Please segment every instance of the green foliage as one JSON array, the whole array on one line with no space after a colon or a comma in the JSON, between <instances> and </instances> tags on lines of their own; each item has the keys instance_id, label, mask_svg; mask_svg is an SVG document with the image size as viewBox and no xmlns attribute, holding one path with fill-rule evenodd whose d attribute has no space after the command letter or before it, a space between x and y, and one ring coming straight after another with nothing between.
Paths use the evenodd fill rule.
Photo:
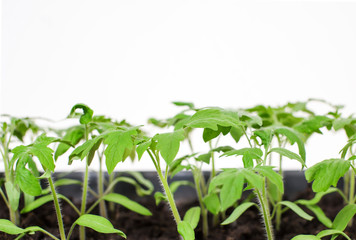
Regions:
<instances>
[{"instance_id":1,"label":"green foliage","mask_svg":"<svg viewBox=\"0 0 356 240\"><path fill-rule=\"evenodd\" d=\"M282 205L284 205L285 206L294 212L302 218L306 219L306 220L310 221L314 218L308 214L303 210L296 204L292 202L288 201L282 201L277 204Z\"/></svg>"},{"instance_id":2,"label":"green foliage","mask_svg":"<svg viewBox=\"0 0 356 240\"><path fill-rule=\"evenodd\" d=\"M340 178L347 172L351 165L350 161L346 161L343 159L328 159L314 165L306 170L305 175L308 182L314 181L312 185L313 192L322 192L327 190L331 186L335 187Z\"/></svg>"},{"instance_id":3,"label":"green foliage","mask_svg":"<svg viewBox=\"0 0 356 240\"><path fill-rule=\"evenodd\" d=\"M110 233L115 233L122 237L126 238L126 236L123 232L119 230L114 228L110 221L100 216L90 214L86 214L81 216L73 223L82 226L88 227L98 232L107 234Z\"/></svg>"},{"instance_id":4,"label":"green foliage","mask_svg":"<svg viewBox=\"0 0 356 240\"><path fill-rule=\"evenodd\" d=\"M206 108L208 109L203 109L196 112L189 120L185 125L194 128L202 128L206 129L206 128L210 129L214 131L218 131L219 130L219 126L222 127L235 127L237 128L243 124L239 119L238 113L232 111L228 111L223 109L217 108Z\"/></svg>"},{"instance_id":5,"label":"green foliage","mask_svg":"<svg viewBox=\"0 0 356 240\"><path fill-rule=\"evenodd\" d=\"M169 164L173 161L178 152L180 144L180 140L181 141L185 139L183 130L179 130L169 133L157 134L151 139L157 142L156 148L161 154L166 163Z\"/></svg>"},{"instance_id":6,"label":"green foliage","mask_svg":"<svg viewBox=\"0 0 356 240\"><path fill-rule=\"evenodd\" d=\"M182 236L184 240L193 240L195 239L195 235L194 230L189 222L183 221L182 221L178 223L177 230L181 236Z\"/></svg>"},{"instance_id":7,"label":"green foliage","mask_svg":"<svg viewBox=\"0 0 356 240\"><path fill-rule=\"evenodd\" d=\"M80 123L83 124L88 124L92 119L94 111L86 105L84 104L77 104L73 106L68 117L70 118L79 117L80 119ZM78 109L82 109L83 113L81 114L75 111Z\"/></svg>"},{"instance_id":8,"label":"green foliage","mask_svg":"<svg viewBox=\"0 0 356 240\"><path fill-rule=\"evenodd\" d=\"M252 202L246 202L239 205L234 210L227 219L226 219L220 224L222 225L226 225L230 224L235 221L248 209L253 206L257 207L258 209L258 205Z\"/></svg>"},{"instance_id":9,"label":"green foliage","mask_svg":"<svg viewBox=\"0 0 356 240\"><path fill-rule=\"evenodd\" d=\"M111 193L104 196L103 199L110 202L114 202L125 207L126 208L139 214L147 216L151 216L152 214L149 210L136 202L131 200L125 196L115 193Z\"/></svg>"},{"instance_id":10,"label":"green foliage","mask_svg":"<svg viewBox=\"0 0 356 240\"><path fill-rule=\"evenodd\" d=\"M118 163L124 161L127 156L125 153L126 150L130 151L134 148L134 144L132 136L137 134L137 130L138 129L134 128L132 129L128 129L124 131L120 130L115 130L117 131L110 132L106 135L105 136L104 144L108 144L104 152L106 157L106 166L109 174L111 174L114 169Z\"/></svg>"},{"instance_id":11,"label":"green foliage","mask_svg":"<svg viewBox=\"0 0 356 240\"><path fill-rule=\"evenodd\" d=\"M200 217L201 209L200 207L191 207L186 213L183 220L184 221L189 223L194 230L197 226L199 222Z\"/></svg>"}]
</instances>

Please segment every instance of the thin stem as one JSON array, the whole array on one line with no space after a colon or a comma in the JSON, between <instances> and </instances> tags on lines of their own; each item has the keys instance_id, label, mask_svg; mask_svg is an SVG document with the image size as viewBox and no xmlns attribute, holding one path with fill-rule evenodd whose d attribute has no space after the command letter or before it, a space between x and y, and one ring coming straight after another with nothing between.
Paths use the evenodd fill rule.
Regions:
<instances>
[{"instance_id":1,"label":"thin stem","mask_svg":"<svg viewBox=\"0 0 356 240\"><path fill-rule=\"evenodd\" d=\"M177 208L175 203L173 195L169 187L167 180L163 175L159 164L159 158L157 154L152 155L154 154L149 150L147 150L155 166L160 180L163 186L166 196L172 212L177 225L181 222L181 219Z\"/></svg>"},{"instance_id":2,"label":"thin stem","mask_svg":"<svg viewBox=\"0 0 356 240\"><path fill-rule=\"evenodd\" d=\"M60 198L67 202L80 217L80 212L78 208L66 197L63 195L61 195Z\"/></svg>"},{"instance_id":3,"label":"thin stem","mask_svg":"<svg viewBox=\"0 0 356 240\"><path fill-rule=\"evenodd\" d=\"M248 142L250 147L253 148L253 147L249 138L244 128L244 127L241 126L241 128Z\"/></svg>"},{"instance_id":4,"label":"thin stem","mask_svg":"<svg viewBox=\"0 0 356 240\"><path fill-rule=\"evenodd\" d=\"M80 216L84 215L86 210L86 205L88 189L89 171L88 163L88 159L86 156L85 167L85 172L84 177L82 197L81 208L81 212ZM84 226L80 226L79 231L79 236L80 240L85 240L85 230ZM85 142L86 140L87 142L89 133L88 132L88 127L86 123L85 125Z\"/></svg>"},{"instance_id":5,"label":"thin stem","mask_svg":"<svg viewBox=\"0 0 356 240\"><path fill-rule=\"evenodd\" d=\"M98 181L97 183L98 187L98 193L100 199L103 195L104 190L103 183L103 178L102 161L102 157L103 155L98 153L99 159L99 164ZM103 217L107 218L107 212L105 204L105 201L101 201L103 202L100 202L99 207L100 215Z\"/></svg>"},{"instance_id":6,"label":"thin stem","mask_svg":"<svg viewBox=\"0 0 356 240\"><path fill-rule=\"evenodd\" d=\"M165 179L160 169L157 169L158 174L164 189L172 212L177 225L181 222L181 219L177 208L175 203L173 195L170 189L168 184L167 179Z\"/></svg>"},{"instance_id":7,"label":"thin stem","mask_svg":"<svg viewBox=\"0 0 356 240\"><path fill-rule=\"evenodd\" d=\"M66 240L66 239L63 222L62 216L60 208L58 199L53 182L51 177L48 178L48 179L52 194L54 202L54 204L56 212L59 229L61 240Z\"/></svg>"},{"instance_id":8,"label":"thin stem","mask_svg":"<svg viewBox=\"0 0 356 240\"><path fill-rule=\"evenodd\" d=\"M4 201L8 208L10 208L10 206L8 201L4 193L0 187L0 194L2 197Z\"/></svg>"},{"instance_id":9,"label":"thin stem","mask_svg":"<svg viewBox=\"0 0 356 240\"><path fill-rule=\"evenodd\" d=\"M211 160L212 164L212 170L210 178L211 179L216 176L215 165L215 163L214 152L211 152L211 158L212 162ZM209 141L209 147L211 151L212 149L212 143L213 142Z\"/></svg>"},{"instance_id":10,"label":"thin stem","mask_svg":"<svg viewBox=\"0 0 356 240\"><path fill-rule=\"evenodd\" d=\"M212 168L210 176L209 183L216 175L215 164L215 160L214 153L215 152L211 151L211 158ZM218 225L219 220L218 219L218 215L213 215L213 225L214 227ZM214 149L212 147L212 141L209 141L209 146L210 150Z\"/></svg>"},{"instance_id":11,"label":"thin stem","mask_svg":"<svg viewBox=\"0 0 356 240\"><path fill-rule=\"evenodd\" d=\"M268 240L273 240L273 231L272 227L271 218L269 210L268 201L266 195L265 183L264 185L263 183L262 195L257 188L255 192L256 192L260 203L262 208L262 213L265 225L265 228Z\"/></svg>"},{"instance_id":12,"label":"thin stem","mask_svg":"<svg viewBox=\"0 0 356 240\"><path fill-rule=\"evenodd\" d=\"M88 179L89 177L88 164L86 163L84 179L83 187L82 198L81 208L81 212L80 216L84 215L86 210L87 191L88 187ZM85 228L82 226L81 225L79 229L80 231L80 240L85 240Z\"/></svg>"},{"instance_id":13,"label":"thin stem","mask_svg":"<svg viewBox=\"0 0 356 240\"><path fill-rule=\"evenodd\" d=\"M37 230L39 231L46 234L47 235L53 239L58 240L60 239L56 237L52 234L45 230L41 228Z\"/></svg>"},{"instance_id":14,"label":"thin stem","mask_svg":"<svg viewBox=\"0 0 356 240\"><path fill-rule=\"evenodd\" d=\"M103 201L102 197L101 199L100 197L95 203L90 206L90 207L86 212L86 214L89 214L99 203Z\"/></svg>"},{"instance_id":15,"label":"thin stem","mask_svg":"<svg viewBox=\"0 0 356 240\"><path fill-rule=\"evenodd\" d=\"M67 240L69 240L76 225L76 223L73 223L68 233L68 235Z\"/></svg>"},{"instance_id":16,"label":"thin stem","mask_svg":"<svg viewBox=\"0 0 356 240\"><path fill-rule=\"evenodd\" d=\"M350 180L349 197L349 204L354 204L355 200L355 175L354 171L350 171ZM348 226L352 227L353 220L351 219L348 224Z\"/></svg>"},{"instance_id":17,"label":"thin stem","mask_svg":"<svg viewBox=\"0 0 356 240\"><path fill-rule=\"evenodd\" d=\"M282 214L282 207L279 203L276 208L276 230L278 231L280 230ZM283 156L281 155L279 155L279 173L282 177L283 174L282 167L282 162ZM279 191L277 189L277 203L281 202L283 197L283 194ZM283 144L277 134L278 139L279 147L284 147L285 145L285 141Z\"/></svg>"},{"instance_id":18,"label":"thin stem","mask_svg":"<svg viewBox=\"0 0 356 240\"><path fill-rule=\"evenodd\" d=\"M207 210L203 202L203 198L201 190L201 187L199 183L199 179L201 179L201 174L202 176L200 169L197 168L194 172L193 170L195 186L197 193L199 202L201 209L202 219L203 237L205 239L207 239L209 232L208 225Z\"/></svg>"}]
</instances>

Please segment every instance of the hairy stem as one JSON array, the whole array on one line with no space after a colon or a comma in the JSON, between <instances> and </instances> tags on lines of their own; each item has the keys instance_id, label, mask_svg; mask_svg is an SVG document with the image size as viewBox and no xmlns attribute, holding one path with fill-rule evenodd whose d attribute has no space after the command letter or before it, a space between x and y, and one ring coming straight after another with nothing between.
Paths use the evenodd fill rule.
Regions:
<instances>
[{"instance_id":1,"label":"hairy stem","mask_svg":"<svg viewBox=\"0 0 356 240\"><path fill-rule=\"evenodd\" d=\"M156 157L156 159L153 155L150 150L147 150L154 164L160 180L163 186L166 196L172 212L177 225L181 222L181 219L177 208L175 203L173 195L168 184L167 179L163 176L162 171L159 164L159 159L157 155L155 155Z\"/></svg>"},{"instance_id":2,"label":"hairy stem","mask_svg":"<svg viewBox=\"0 0 356 240\"><path fill-rule=\"evenodd\" d=\"M264 219L265 229L267 235L267 239L269 240L273 240L273 232L271 218L269 209L268 202L266 194L266 190L265 183L262 190L262 194L259 190L256 189L257 196L261 205L263 218Z\"/></svg>"},{"instance_id":3,"label":"hairy stem","mask_svg":"<svg viewBox=\"0 0 356 240\"><path fill-rule=\"evenodd\" d=\"M55 208L57 217L58 224L61 240L66 240L66 239L63 222L62 216L60 208L58 199L53 182L51 177L48 178L48 179L52 194Z\"/></svg>"}]
</instances>

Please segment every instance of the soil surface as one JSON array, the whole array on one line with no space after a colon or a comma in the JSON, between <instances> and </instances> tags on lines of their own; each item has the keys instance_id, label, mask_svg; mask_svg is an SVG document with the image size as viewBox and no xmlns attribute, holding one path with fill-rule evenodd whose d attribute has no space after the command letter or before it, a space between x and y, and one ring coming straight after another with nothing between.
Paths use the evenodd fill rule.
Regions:
<instances>
[{"instance_id":1,"label":"soil surface","mask_svg":"<svg viewBox=\"0 0 356 240\"><path fill-rule=\"evenodd\" d=\"M153 197L151 198L142 198L141 204L149 208L153 215L151 216L142 216L117 205L115 207L115 212L111 214L110 219L114 226L124 232L129 240L178 240L179 238L172 215L167 205L162 203L156 207ZM208 240L266 240L261 217L256 208L252 208L246 212L235 222L226 226L211 227L210 230ZM275 232L275 240L289 240L299 234L316 234L326 228L315 219L308 221L301 218L291 211L286 211L282 217L281 231ZM41 207L30 213L21 215L21 227L25 227L37 225L59 237L57 223L53 203L49 203ZM344 205L341 197L337 193L326 195L319 204L326 214L332 221L337 213ZM69 232L70 224L75 221L78 216L69 205L62 201L61 206L66 232ZM88 240L99 240L124 239L117 235L96 233L92 230L87 228L86 234ZM182 216L191 206L198 206L198 202L188 203L178 202L177 204ZM21 239L30 240L45 240L52 239L41 233L26 236ZM346 229L345 233L352 239L356 239L356 219L354 220L353 226ZM310 188L298 195L297 199L310 199L314 195ZM4 203L0 199L0 218L8 218L8 212ZM16 236L8 235L0 232L0 239L4 240L11 239L15 239ZM200 223L196 230L196 239L202 239L201 226ZM78 226L70 239L78 239ZM341 236L336 239L344 239Z\"/></svg>"}]
</instances>

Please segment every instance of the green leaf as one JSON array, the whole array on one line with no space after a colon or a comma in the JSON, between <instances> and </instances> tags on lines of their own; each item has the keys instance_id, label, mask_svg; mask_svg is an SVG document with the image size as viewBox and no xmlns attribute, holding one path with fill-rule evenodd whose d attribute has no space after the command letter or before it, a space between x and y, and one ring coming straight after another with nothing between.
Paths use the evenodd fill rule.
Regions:
<instances>
[{"instance_id":1,"label":"green leaf","mask_svg":"<svg viewBox=\"0 0 356 240\"><path fill-rule=\"evenodd\" d=\"M332 223L330 219L326 216L322 209L317 205L306 205L307 208L314 213L317 218L322 224L328 228L330 228L332 227Z\"/></svg>"},{"instance_id":2,"label":"green leaf","mask_svg":"<svg viewBox=\"0 0 356 240\"><path fill-rule=\"evenodd\" d=\"M151 140L144 142L139 144L136 149L137 155L138 155L138 159L140 160L143 154L150 146L152 142L151 141Z\"/></svg>"},{"instance_id":3,"label":"green leaf","mask_svg":"<svg viewBox=\"0 0 356 240\"><path fill-rule=\"evenodd\" d=\"M333 129L334 127L335 131L337 131L345 127L345 125L349 125L353 120L352 118L338 118L333 121Z\"/></svg>"},{"instance_id":4,"label":"green leaf","mask_svg":"<svg viewBox=\"0 0 356 240\"><path fill-rule=\"evenodd\" d=\"M0 232L4 232L8 234L15 235L17 235L25 232L25 230L16 226L15 224L10 221L6 219L0 219Z\"/></svg>"},{"instance_id":5,"label":"green leaf","mask_svg":"<svg viewBox=\"0 0 356 240\"><path fill-rule=\"evenodd\" d=\"M81 145L75 148L72 152L69 157L69 165L72 164L74 158L78 158L82 160L88 155L93 153L93 149L94 151L96 150L98 146L97 143L102 141L103 135L102 137L101 135L89 140L88 140Z\"/></svg>"},{"instance_id":6,"label":"green leaf","mask_svg":"<svg viewBox=\"0 0 356 240\"><path fill-rule=\"evenodd\" d=\"M221 157L224 156L230 156L234 155L238 156L241 155L243 156L242 161L243 159L244 167L246 168L253 167L253 159L261 159L261 158L263 154L262 150L258 148L243 148L236 150L228 151L221 155Z\"/></svg>"},{"instance_id":7,"label":"green leaf","mask_svg":"<svg viewBox=\"0 0 356 240\"><path fill-rule=\"evenodd\" d=\"M339 230L333 229L327 229L322 231L317 234L317 237L322 238L326 236L333 235L337 234L340 235L344 236L347 240L351 240L351 238L350 238L343 232Z\"/></svg>"},{"instance_id":8,"label":"green leaf","mask_svg":"<svg viewBox=\"0 0 356 240\"><path fill-rule=\"evenodd\" d=\"M291 144L292 145L295 143L297 143L299 152L299 154L304 161L305 163L306 159L306 155L304 143L300 137L299 137L297 132L293 129L285 127L277 127L276 129L275 127L274 133L281 134L287 137Z\"/></svg>"},{"instance_id":9,"label":"green leaf","mask_svg":"<svg viewBox=\"0 0 356 240\"><path fill-rule=\"evenodd\" d=\"M77 104L73 106L68 117L74 117L80 115L80 123L83 124L87 124L92 120L93 114L93 110L86 105L84 104ZM79 114L75 112L77 109L81 109L83 110L83 114Z\"/></svg>"},{"instance_id":10,"label":"green leaf","mask_svg":"<svg viewBox=\"0 0 356 240\"><path fill-rule=\"evenodd\" d=\"M191 225L187 222L183 221L180 221L178 224L177 228L178 232L183 238L185 240L193 240L195 239L195 235L194 230Z\"/></svg>"},{"instance_id":11,"label":"green leaf","mask_svg":"<svg viewBox=\"0 0 356 240\"><path fill-rule=\"evenodd\" d=\"M241 138L244 134L243 129L242 131L242 127L231 127L230 132L230 134L235 141L237 144Z\"/></svg>"},{"instance_id":12,"label":"green leaf","mask_svg":"<svg viewBox=\"0 0 356 240\"><path fill-rule=\"evenodd\" d=\"M27 213L32 211L37 208L53 200L53 196L51 195L48 195L38 198L37 199L26 206L21 210L21 214Z\"/></svg>"},{"instance_id":13,"label":"green leaf","mask_svg":"<svg viewBox=\"0 0 356 240\"><path fill-rule=\"evenodd\" d=\"M313 235L299 235L294 237L290 240L321 240L320 238Z\"/></svg>"},{"instance_id":14,"label":"green leaf","mask_svg":"<svg viewBox=\"0 0 356 240\"><path fill-rule=\"evenodd\" d=\"M189 209L185 214L183 221L188 222L194 230L196 228L199 222L200 217L201 209L200 207L193 207Z\"/></svg>"},{"instance_id":15,"label":"green leaf","mask_svg":"<svg viewBox=\"0 0 356 240\"><path fill-rule=\"evenodd\" d=\"M190 109L194 109L194 104L190 102L184 102L176 101L171 103L175 104L173 105L180 106L186 106L190 108Z\"/></svg>"},{"instance_id":16,"label":"green leaf","mask_svg":"<svg viewBox=\"0 0 356 240\"><path fill-rule=\"evenodd\" d=\"M169 164L173 161L177 154L180 146L180 141L184 140L185 138L183 129L181 129L170 133L158 134L153 137L154 140L158 142L156 148L161 154L166 163Z\"/></svg>"},{"instance_id":17,"label":"green leaf","mask_svg":"<svg viewBox=\"0 0 356 240\"><path fill-rule=\"evenodd\" d=\"M70 185L82 185L82 181L78 180L65 178L61 178L61 179L56 180L54 184L55 186L56 187Z\"/></svg>"},{"instance_id":18,"label":"green leaf","mask_svg":"<svg viewBox=\"0 0 356 240\"><path fill-rule=\"evenodd\" d=\"M136 193L140 196L149 195L153 192L154 188L154 187L151 181L145 178L144 177L141 172L135 172L129 171L131 172L126 172L133 177L134 177L136 184L134 185L136 188ZM145 188L145 189L143 188L144 186ZM140 186L142 185L143 187Z\"/></svg>"},{"instance_id":19,"label":"green leaf","mask_svg":"<svg viewBox=\"0 0 356 240\"><path fill-rule=\"evenodd\" d=\"M204 142L207 142L215 138L220 135L221 132L218 130L216 130L216 131L209 128L204 128L203 134L203 138ZM220 127L219 125L218 127Z\"/></svg>"},{"instance_id":20,"label":"green leaf","mask_svg":"<svg viewBox=\"0 0 356 240\"><path fill-rule=\"evenodd\" d=\"M237 155L235 156L243 155L247 153L249 153L255 159L261 158L263 154L262 150L258 148L243 148L241 149L228 151L221 155L222 156L228 156Z\"/></svg>"},{"instance_id":21,"label":"green leaf","mask_svg":"<svg viewBox=\"0 0 356 240\"><path fill-rule=\"evenodd\" d=\"M209 153L203 154L202 154L197 157L196 158L197 161L206 162L204 163L210 164L211 155L210 151Z\"/></svg>"},{"instance_id":22,"label":"green leaf","mask_svg":"<svg viewBox=\"0 0 356 240\"><path fill-rule=\"evenodd\" d=\"M78 144L80 140L84 138L84 130L82 126L77 126L79 127L74 127L69 129L63 137L63 140L68 141L73 145L77 145ZM55 152L54 156L55 160L57 160L59 156L63 155L71 146L68 144L61 142L58 146Z\"/></svg>"},{"instance_id":23,"label":"green leaf","mask_svg":"<svg viewBox=\"0 0 356 240\"><path fill-rule=\"evenodd\" d=\"M224 179L224 183L221 189L220 194L221 209L224 211L233 205L238 200L241 198L243 188L244 184L244 179L243 175L232 175L229 177Z\"/></svg>"},{"instance_id":24,"label":"green leaf","mask_svg":"<svg viewBox=\"0 0 356 240\"><path fill-rule=\"evenodd\" d=\"M258 174L257 175L254 171L254 169L241 169L241 172L244 176L247 181L255 188L259 190L262 190L263 186L263 177Z\"/></svg>"},{"instance_id":25,"label":"green leaf","mask_svg":"<svg viewBox=\"0 0 356 240\"><path fill-rule=\"evenodd\" d=\"M34 145L44 145L46 146L50 144L51 143L60 141L60 139L52 137L49 137L44 133L42 134L36 138L33 144Z\"/></svg>"},{"instance_id":26,"label":"green leaf","mask_svg":"<svg viewBox=\"0 0 356 240\"><path fill-rule=\"evenodd\" d=\"M351 162L341 159L329 159L318 163L313 166L309 168L305 171L305 176L308 182L314 181L312 185L313 192L322 192L327 190L332 185L336 188L337 183L341 177L345 175L345 174L351 166Z\"/></svg>"},{"instance_id":27,"label":"green leaf","mask_svg":"<svg viewBox=\"0 0 356 240\"><path fill-rule=\"evenodd\" d=\"M220 203L218 195L214 193L210 193L204 197L203 201L206 206L208 210L209 211L214 215L218 214L220 210Z\"/></svg>"},{"instance_id":28,"label":"green leaf","mask_svg":"<svg viewBox=\"0 0 356 240\"><path fill-rule=\"evenodd\" d=\"M170 185L171 186L169 186L172 193L175 193L179 187L184 186L189 186L193 188L195 187L193 183L191 181L185 180L175 180L177 181L173 181Z\"/></svg>"},{"instance_id":29,"label":"green leaf","mask_svg":"<svg viewBox=\"0 0 356 240\"><path fill-rule=\"evenodd\" d=\"M293 128L302 133L311 134L315 132L321 134L320 128L321 128L325 126L329 128L330 128L332 124L332 120L329 118L325 116L314 116L310 119L308 119L302 122Z\"/></svg>"},{"instance_id":30,"label":"green leaf","mask_svg":"<svg viewBox=\"0 0 356 240\"><path fill-rule=\"evenodd\" d=\"M293 211L298 215L303 218L309 221L310 221L314 218L308 214L297 205L295 203L288 201L282 201L277 204L283 205L287 207Z\"/></svg>"},{"instance_id":31,"label":"green leaf","mask_svg":"<svg viewBox=\"0 0 356 240\"><path fill-rule=\"evenodd\" d=\"M207 128L216 131L218 130L218 125L219 125L223 127L237 127L241 125L242 125L242 123L239 119L238 113L218 108L206 108L208 109L203 109L196 112L189 120L186 124L188 126L194 128Z\"/></svg>"},{"instance_id":32,"label":"green leaf","mask_svg":"<svg viewBox=\"0 0 356 240\"><path fill-rule=\"evenodd\" d=\"M113 202L121 205L130 210L145 216L151 216L152 214L149 210L136 202L131 200L125 196L115 193L111 193L109 194L104 196L103 199L107 201Z\"/></svg>"},{"instance_id":33,"label":"green leaf","mask_svg":"<svg viewBox=\"0 0 356 240\"><path fill-rule=\"evenodd\" d=\"M95 153L100 146L103 140L104 139L99 138L99 140L95 142L95 143L89 151L88 155L87 156L87 162L88 166L90 166L95 155Z\"/></svg>"},{"instance_id":34,"label":"green leaf","mask_svg":"<svg viewBox=\"0 0 356 240\"><path fill-rule=\"evenodd\" d=\"M235 221L249 208L253 206L256 206L258 209L258 205L252 202L246 202L241 204L237 207L235 209L228 218L224 220L221 224L222 225L227 225Z\"/></svg>"},{"instance_id":35,"label":"green leaf","mask_svg":"<svg viewBox=\"0 0 356 240\"><path fill-rule=\"evenodd\" d=\"M262 145L266 147L269 146L272 140L272 130L268 128L265 128L261 130L257 130L253 132L254 136L253 136L254 138L259 137L261 139L262 143Z\"/></svg>"},{"instance_id":36,"label":"green leaf","mask_svg":"<svg viewBox=\"0 0 356 240\"><path fill-rule=\"evenodd\" d=\"M161 192L155 192L154 196L156 205L158 206L159 205L161 201L167 201L167 197Z\"/></svg>"},{"instance_id":37,"label":"green leaf","mask_svg":"<svg viewBox=\"0 0 356 240\"><path fill-rule=\"evenodd\" d=\"M53 151L52 149L43 144L36 144L30 147L29 148L29 152L38 158L44 169L44 170L48 169L53 172L55 168L54 160L52 155Z\"/></svg>"},{"instance_id":38,"label":"green leaf","mask_svg":"<svg viewBox=\"0 0 356 240\"><path fill-rule=\"evenodd\" d=\"M33 196L38 196L41 194L42 190L39 180L27 169L23 166L18 166L16 169L16 175L15 180L16 184L18 184L20 188L23 192Z\"/></svg>"},{"instance_id":39,"label":"green leaf","mask_svg":"<svg viewBox=\"0 0 356 240\"><path fill-rule=\"evenodd\" d=\"M105 138L104 143L108 145L104 152L104 153L106 157L106 162L107 170L110 175L118 163L124 161L125 159L124 160L125 149L130 150L134 147L133 142L132 135L134 135L137 133L136 129L130 129L132 130L124 131L118 131L110 132Z\"/></svg>"},{"instance_id":40,"label":"green leaf","mask_svg":"<svg viewBox=\"0 0 356 240\"><path fill-rule=\"evenodd\" d=\"M7 181L9 182L5 182L6 195L7 193L9 203L12 210L15 211L18 209L20 196L20 192L16 187L11 181Z\"/></svg>"},{"instance_id":41,"label":"green leaf","mask_svg":"<svg viewBox=\"0 0 356 240\"><path fill-rule=\"evenodd\" d=\"M254 169L258 172L264 176L268 178L269 181L276 185L279 192L284 193L284 186L282 176L273 170L274 167L272 166L256 166Z\"/></svg>"},{"instance_id":42,"label":"green leaf","mask_svg":"<svg viewBox=\"0 0 356 240\"><path fill-rule=\"evenodd\" d=\"M306 167L305 162L299 155L287 149L283 148L272 148L269 152L268 154L272 152L275 152L292 160L294 159L295 160L299 161L301 163L303 168Z\"/></svg>"},{"instance_id":43,"label":"green leaf","mask_svg":"<svg viewBox=\"0 0 356 240\"><path fill-rule=\"evenodd\" d=\"M296 201L296 203L304 205L316 205L321 199L321 198L327 194L332 193L338 191L338 189L336 188L329 188L324 192L319 192L315 194L314 198L313 198L309 200L301 199Z\"/></svg>"},{"instance_id":44,"label":"green leaf","mask_svg":"<svg viewBox=\"0 0 356 240\"><path fill-rule=\"evenodd\" d=\"M110 221L103 217L95 215L89 214L84 214L77 219L74 224L78 224L78 225L91 228L96 231L102 233L107 233L105 234L111 233L115 233L125 238L126 238L126 236L123 232L119 230L114 228Z\"/></svg>"},{"instance_id":45,"label":"green leaf","mask_svg":"<svg viewBox=\"0 0 356 240\"><path fill-rule=\"evenodd\" d=\"M333 222L332 228L337 230L344 231L346 227L349 222L354 216L356 213L356 204L351 204L347 205L338 213Z\"/></svg>"}]
</instances>

